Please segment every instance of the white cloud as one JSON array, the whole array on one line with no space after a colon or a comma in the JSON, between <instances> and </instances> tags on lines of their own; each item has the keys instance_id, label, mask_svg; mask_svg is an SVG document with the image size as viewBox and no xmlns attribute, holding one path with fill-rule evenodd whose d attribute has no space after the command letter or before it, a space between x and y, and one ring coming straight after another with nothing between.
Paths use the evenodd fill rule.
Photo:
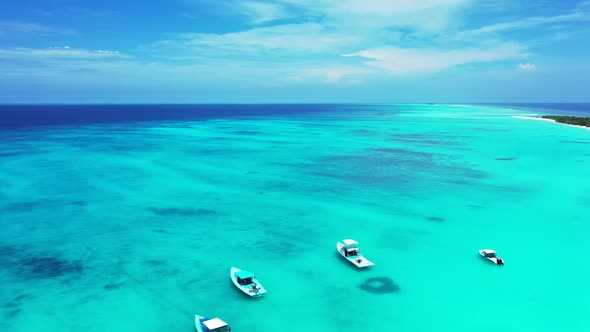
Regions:
<instances>
[{"instance_id":1,"label":"white cloud","mask_svg":"<svg viewBox=\"0 0 590 332\"><path fill-rule=\"evenodd\" d=\"M292 10L296 8L290 4L288 0L277 0L273 1L263 0L179 0L195 7L193 12L189 11L181 14L182 16L192 19L200 19L209 16L231 16L236 19L246 21L238 23L245 23L251 25L258 25L295 17L297 13Z\"/></svg>"},{"instance_id":2,"label":"white cloud","mask_svg":"<svg viewBox=\"0 0 590 332\"><path fill-rule=\"evenodd\" d=\"M197 57L236 57L259 56L285 54L291 57L314 53L334 52L334 56L352 44L357 44L362 40L360 37L327 30L322 25L314 23L306 23L302 24L289 24L256 28L244 31L221 34L203 33L181 34L175 39L170 39L148 46L148 48L158 51L172 52L179 56L190 55Z\"/></svg>"},{"instance_id":3,"label":"white cloud","mask_svg":"<svg viewBox=\"0 0 590 332\"><path fill-rule=\"evenodd\" d=\"M59 47L39 49L29 48L6 48L0 49L0 59L22 60L31 59L83 59L126 58L127 56L122 54L117 51L103 50L96 50L76 49L69 46Z\"/></svg>"},{"instance_id":4,"label":"white cloud","mask_svg":"<svg viewBox=\"0 0 590 332\"><path fill-rule=\"evenodd\" d=\"M155 53L165 54L173 54L176 59L198 59L244 57L248 58L257 57L264 58L274 61L286 61L311 55L320 55L337 60L339 55L361 49L380 46L402 36L390 27L405 28L437 34L444 32L455 15L454 9L471 0L425 0L419 1L397 0L278 0L272 3L253 0L233 1L221 1L216 5L236 14L248 16L248 23L257 24L276 22L285 19L297 18L301 23L283 24L252 28L236 32L224 33L189 33L179 34L144 47Z\"/></svg>"},{"instance_id":5,"label":"white cloud","mask_svg":"<svg viewBox=\"0 0 590 332\"><path fill-rule=\"evenodd\" d=\"M288 75L288 79L293 81L297 81L298 82L303 80L303 77L299 75L295 74L291 75Z\"/></svg>"},{"instance_id":6,"label":"white cloud","mask_svg":"<svg viewBox=\"0 0 590 332\"><path fill-rule=\"evenodd\" d=\"M232 8L226 0L223 6L248 15L250 24L274 23L267 26L250 28L242 31L225 33L189 33L179 34L145 47L155 55L162 54L171 59L188 62L198 61L220 67L226 64L250 62L250 66L259 68L278 65L288 68L290 64L296 63L303 69L298 71L286 70L285 76L294 81L323 80L327 82L342 82L380 73L403 74L435 72L465 64L500 61L523 57L526 51L518 43L491 41L483 38L463 39L457 29L461 25L457 10L473 0L428 0L418 1L396 0L279 0L271 4L257 0L236 1ZM419 47L405 48L398 45L415 37L423 45L429 44L428 48ZM302 23L277 24L281 19L298 18ZM484 30L506 30L506 26L482 28ZM362 57L365 61L349 59L353 57ZM538 24L534 19L523 24ZM342 58L341 54L347 54L349 58Z\"/></svg>"},{"instance_id":7,"label":"white cloud","mask_svg":"<svg viewBox=\"0 0 590 332\"><path fill-rule=\"evenodd\" d=\"M473 0L422 0L418 1L406 0L280 0L285 3L310 17L321 18L324 23L329 26L348 27L355 29L378 29L390 27L408 27L413 29L434 32L442 30L453 24L458 9Z\"/></svg>"},{"instance_id":8,"label":"white cloud","mask_svg":"<svg viewBox=\"0 0 590 332\"><path fill-rule=\"evenodd\" d=\"M73 30L60 29L40 24L29 22L18 21L8 20L0 20L0 36L12 33L28 34L47 35L63 34L64 35L74 35L76 34Z\"/></svg>"},{"instance_id":9,"label":"white cloud","mask_svg":"<svg viewBox=\"0 0 590 332\"><path fill-rule=\"evenodd\" d=\"M290 2L305 4L308 6L319 6L323 12L337 15L345 13L350 14L369 14L383 16L391 16L416 12L433 9L444 9L445 7L459 5L468 2L465 0L423 0L419 1L397 0L319 0L315 1L311 0L294 0Z\"/></svg>"},{"instance_id":10,"label":"white cloud","mask_svg":"<svg viewBox=\"0 0 590 332\"><path fill-rule=\"evenodd\" d=\"M518 65L518 69L525 71L527 71L532 72L537 70L537 68L535 64L529 63L521 63Z\"/></svg>"},{"instance_id":11,"label":"white cloud","mask_svg":"<svg viewBox=\"0 0 590 332\"><path fill-rule=\"evenodd\" d=\"M103 18L108 17L116 16L121 14L121 12L117 10L99 10L95 9L85 8L65 7L61 6L53 10L43 9L39 9L34 12L46 16L58 16L62 17L63 15L67 16L84 17L84 18L91 17Z\"/></svg>"},{"instance_id":12,"label":"white cloud","mask_svg":"<svg viewBox=\"0 0 590 332\"><path fill-rule=\"evenodd\" d=\"M96 50L95 52L99 54L106 55L110 55L119 56L121 55L119 51L105 50ZM67 46L66 46L65 48L71 48Z\"/></svg>"},{"instance_id":13,"label":"white cloud","mask_svg":"<svg viewBox=\"0 0 590 332\"><path fill-rule=\"evenodd\" d=\"M355 84L362 81L361 77L374 71L371 69L359 66L333 65L332 66L320 67L314 67L296 70L296 73L290 77L297 77L299 81L317 81L317 80L329 83L334 83Z\"/></svg>"},{"instance_id":14,"label":"white cloud","mask_svg":"<svg viewBox=\"0 0 590 332\"><path fill-rule=\"evenodd\" d=\"M386 47L364 50L356 53L342 55L346 57L360 57L370 59L364 64L396 74L424 73L440 71L452 67L472 63L499 61L504 60L522 57L524 56L522 48L515 44L503 44L492 48L484 49L464 49L445 51L433 49L405 49L394 47Z\"/></svg>"},{"instance_id":15,"label":"white cloud","mask_svg":"<svg viewBox=\"0 0 590 332\"><path fill-rule=\"evenodd\" d=\"M273 3L262 0L211 0L218 14L246 20L244 30L221 33L182 33L140 48L139 52L153 60L153 66L115 51L78 49L68 47L45 49L18 48L0 49L0 60L9 58L15 62L34 60L46 67L54 66L66 70L74 68L79 70L98 69L105 71L127 65L130 69L149 68L155 73L173 72L176 77L186 76L189 81L196 74L227 80L253 80L279 82L325 82L335 84L359 84L365 77L383 75L407 75L417 73L431 73L462 65L520 59L526 56L526 49L516 42L500 42L481 35L551 23L562 23L588 19L582 11L550 17L530 17L517 22L507 22L486 26L467 33L476 34L476 38L463 38L459 30L463 24L460 9L474 0L277 0ZM20 30L41 31L42 27L22 25ZM513 62L508 69L513 70Z\"/></svg>"},{"instance_id":16,"label":"white cloud","mask_svg":"<svg viewBox=\"0 0 590 332\"><path fill-rule=\"evenodd\" d=\"M287 18L291 17L291 13L283 6L280 4L267 3L255 1L247 1L242 3L241 4L242 10L250 19L250 23L255 24L260 24L270 22Z\"/></svg>"},{"instance_id":17,"label":"white cloud","mask_svg":"<svg viewBox=\"0 0 590 332\"><path fill-rule=\"evenodd\" d=\"M477 35L475 34L495 33L510 30L523 29L535 27L540 25L556 23L575 22L581 22L590 21L590 15L582 12L575 12L573 13L554 16L540 17L531 17L522 19L517 21L507 22L489 25L473 30L467 32L466 34L470 34Z\"/></svg>"}]
</instances>

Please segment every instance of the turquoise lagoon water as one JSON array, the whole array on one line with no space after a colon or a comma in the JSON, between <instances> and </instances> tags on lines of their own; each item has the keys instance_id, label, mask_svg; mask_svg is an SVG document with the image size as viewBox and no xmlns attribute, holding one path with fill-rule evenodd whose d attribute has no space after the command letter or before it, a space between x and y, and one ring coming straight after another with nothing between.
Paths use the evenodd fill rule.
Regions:
<instances>
[{"instance_id":1,"label":"turquoise lagoon water","mask_svg":"<svg viewBox=\"0 0 590 332\"><path fill-rule=\"evenodd\" d=\"M194 313L226 319L236 331L589 331L590 268L587 263L590 197L590 130L511 117L531 112L490 106L400 105L392 106L341 106L318 112L166 121L110 123L5 129L0 134L0 331L192 331ZM228 277L231 265L255 272L269 292L264 298L252 300L234 289ZM337 255L334 243L345 238L357 239L365 255L377 265L361 272ZM499 268L478 257L477 249L494 248L507 264ZM388 287L372 289L362 286L375 278L391 282Z\"/></svg>"}]
</instances>

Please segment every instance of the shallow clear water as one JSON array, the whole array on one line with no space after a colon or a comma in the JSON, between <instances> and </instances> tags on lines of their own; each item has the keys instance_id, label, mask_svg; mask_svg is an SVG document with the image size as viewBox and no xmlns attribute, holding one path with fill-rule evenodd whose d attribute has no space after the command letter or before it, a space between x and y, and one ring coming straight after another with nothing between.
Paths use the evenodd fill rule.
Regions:
<instances>
[{"instance_id":1,"label":"shallow clear water","mask_svg":"<svg viewBox=\"0 0 590 332\"><path fill-rule=\"evenodd\" d=\"M590 331L588 268L585 246L590 229L586 213L590 205L590 131L546 122L517 119L511 116L530 112L489 106L403 105L333 107L328 111L229 118L6 129L0 135L0 331L192 331L194 313L225 319L235 331L557 331ZM264 298L251 300L236 290L228 278L231 265L255 272L269 292ZM361 272L338 256L334 243L347 237L358 240L363 253L377 265ZM477 249L494 248L507 264L499 268L478 257ZM393 283L385 292L370 292L360 286L372 278L386 278Z\"/></svg>"}]
</instances>

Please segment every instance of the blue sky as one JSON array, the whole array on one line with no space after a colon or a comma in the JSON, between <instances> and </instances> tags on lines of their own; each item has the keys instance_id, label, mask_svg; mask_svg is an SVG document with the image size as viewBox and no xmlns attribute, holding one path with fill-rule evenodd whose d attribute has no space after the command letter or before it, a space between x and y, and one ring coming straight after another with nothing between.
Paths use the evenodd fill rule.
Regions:
<instances>
[{"instance_id":1,"label":"blue sky","mask_svg":"<svg viewBox=\"0 0 590 332\"><path fill-rule=\"evenodd\" d=\"M126 1L22 0L0 2L0 103L172 103L393 102L590 102L590 0L420 0L210 0Z\"/></svg>"}]
</instances>

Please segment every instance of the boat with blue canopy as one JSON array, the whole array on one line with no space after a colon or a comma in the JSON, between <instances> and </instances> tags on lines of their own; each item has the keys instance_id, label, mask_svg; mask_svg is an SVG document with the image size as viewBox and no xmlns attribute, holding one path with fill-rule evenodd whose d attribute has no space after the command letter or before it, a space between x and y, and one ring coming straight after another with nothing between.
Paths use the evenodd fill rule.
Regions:
<instances>
[{"instance_id":1,"label":"boat with blue canopy","mask_svg":"<svg viewBox=\"0 0 590 332\"><path fill-rule=\"evenodd\" d=\"M235 286L241 291L245 294L251 297L260 297L265 294L266 294L266 290L263 286L259 280L257 280L254 274L250 272L242 270L236 267L230 267L230 277Z\"/></svg>"},{"instance_id":2,"label":"boat with blue canopy","mask_svg":"<svg viewBox=\"0 0 590 332\"><path fill-rule=\"evenodd\" d=\"M231 327L225 322L218 318L207 318L199 315L195 315L195 323L196 331L201 332L231 332Z\"/></svg>"}]
</instances>

